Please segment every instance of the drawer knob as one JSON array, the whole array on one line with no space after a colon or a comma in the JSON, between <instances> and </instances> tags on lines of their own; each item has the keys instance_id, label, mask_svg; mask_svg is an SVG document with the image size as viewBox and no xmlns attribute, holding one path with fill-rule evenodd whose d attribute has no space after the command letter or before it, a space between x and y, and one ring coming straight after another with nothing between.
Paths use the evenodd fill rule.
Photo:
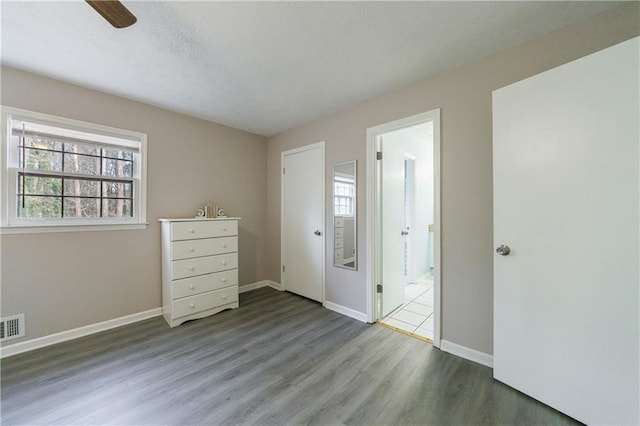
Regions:
<instances>
[{"instance_id":1,"label":"drawer knob","mask_svg":"<svg viewBox=\"0 0 640 426\"><path fill-rule=\"evenodd\" d=\"M227 231L227 227L225 226L226 227L222 227L222 229L223 231Z\"/></svg>"},{"instance_id":2,"label":"drawer knob","mask_svg":"<svg viewBox=\"0 0 640 426\"><path fill-rule=\"evenodd\" d=\"M193 253L195 250L193 247L189 247L189 252Z\"/></svg>"},{"instance_id":3,"label":"drawer knob","mask_svg":"<svg viewBox=\"0 0 640 426\"><path fill-rule=\"evenodd\" d=\"M227 248L227 244L222 244L222 248Z\"/></svg>"},{"instance_id":4,"label":"drawer knob","mask_svg":"<svg viewBox=\"0 0 640 426\"><path fill-rule=\"evenodd\" d=\"M225 260L224 259L221 263L223 264L221 265L227 265L227 261Z\"/></svg>"},{"instance_id":5,"label":"drawer knob","mask_svg":"<svg viewBox=\"0 0 640 426\"><path fill-rule=\"evenodd\" d=\"M193 303L191 303L190 306L191 309L194 309L195 308L195 304Z\"/></svg>"},{"instance_id":6,"label":"drawer knob","mask_svg":"<svg viewBox=\"0 0 640 426\"><path fill-rule=\"evenodd\" d=\"M190 228L189 231L189 233L193 234L195 231L193 228Z\"/></svg>"},{"instance_id":7,"label":"drawer knob","mask_svg":"<svg viewBox=\"0 0 640 426\"><path fill-rule=\"evenodd\" d=\"M195 287L192 283L189 287L191 290L195 289Z\"/></svg>"},{"instance_id":8,"label":"drawer knob","mask_svg":"<svg viewBox=\"0 0 640 426\"><path fill-rule=\"evenodd\" d=\"M223 294L222 299L227 299L227 297L228 296L224 295Z\"/></svg>"},{"instance_id":9,"label":"drawer knob","mask_svg":"<svg viewBox=\"0 0 640 426\"><path fill-rule=\"evenodd\" d=\"M224 283L228 282L227 281L227 278L225 277L224 277L220 280Z\"/></svg>"},{"instance_id":10,"label":"drawer knob","mask_svg":"<svg viewBox=\"0 0 640 426\"><path fill-rule=\"evenodd\" d=\"M189 266L189 268L187 268L191 271L194 271L195 269L195 267L193 266Z\"/></svg>"}]
</instances>

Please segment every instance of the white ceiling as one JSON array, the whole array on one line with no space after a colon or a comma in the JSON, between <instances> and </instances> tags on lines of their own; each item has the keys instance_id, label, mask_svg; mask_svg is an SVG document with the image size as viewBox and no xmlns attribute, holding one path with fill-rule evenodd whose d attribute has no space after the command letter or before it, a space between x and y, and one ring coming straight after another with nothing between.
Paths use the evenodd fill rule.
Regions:
<instances>
[{"instance_id":1,"label":"white ceiling","mask_svg":"<svg viewBox=\"0 0 640 426\"><path fill-rule=\"evenodd\" d=\"M122 2L139 18L135 25L126 29L114 29L83 1L57 2L1 2L1 60L4 64L268 136L296 126L505 48L516 45L617 6L614 2L242 2L126 1Z\"/></svg>"}]
</instances>

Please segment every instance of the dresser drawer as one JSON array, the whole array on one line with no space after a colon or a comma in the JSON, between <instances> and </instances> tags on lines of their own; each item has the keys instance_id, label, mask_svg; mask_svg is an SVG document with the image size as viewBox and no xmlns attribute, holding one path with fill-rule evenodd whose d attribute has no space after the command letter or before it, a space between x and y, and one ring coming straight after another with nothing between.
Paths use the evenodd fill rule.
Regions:
<instances>
[{"instance_id":1,"label":"dresser drawer","mask_svg":"<svg viewBox=\"0 0 640 426\"><path fill-rule=\"evenodd\" d=\"M172 296L174 300L177 299L223 288L230 286L238 286L238 270L236 269L226 271L178 280L172 282L173 289Z\"/></svg>"},{"instance_id":2,"label":"dresser drawer","mask_svg":"<svg viewBox=\"0 0 640 426\"><path fill-rule=\"evenodd\" d=\"M337 260L342 260L344 257L343 248L339 248L334 250L334 259Z\"/></svg>"},{"instance_id":3,"label":"dresser drawer","mask_svg":"<svg viewBox=\"0 0 640 426\"><path fill-rule=\"evenodd\" d=\"M176 318L210 309L230 303L238 301L238 288L234 286L201 294L172 301L172 307L173 317Z\"/></svg>"},{"instance_id":4,"label":"dresser drawer","mask_svg":"<svg viewBox=\"0 0 640 426\"><path fill-rule=\"evenodd\" d=\"M343 238L335 238L334 243L334 248L340 249L338 248L343 248L344 242Z\"/></svg>"},{"instance_id":5,"label":"dresser drawer","mask_svg":"<svg viewBox=\"0 0 640 426\"><path fill-rule=\"evenodd\" d=\"M200 220L195 221L183 222L177 222L171 223L171 240L174 241L196 239L237 235L237 220L216 220L212 221Z\"/></svg>"},{"instance_id":6,"label":"dresser drawer","mask_svg":"<svg viewBox=\"0 0 640 426\"><path fill-rule=\"evenodd\" d=\"M231 237L211 238L194 240L176 241L171 243L172 247L172 260L176 260L207 256L235 252L238 250L237 236L233 236Z\"/></svg>"},{"instance_id":7,"label":"dresser drawer","mask_svg":"<svg viewBox=\"0 0 640 426\"><path fill-rule=\"evenodd\" d=\"M172 261L172 270L171 279L174 280L202 275L233 269L237 269L238 265L237 253L229 253L220 255Z\"/></svg>"}]
</instances>

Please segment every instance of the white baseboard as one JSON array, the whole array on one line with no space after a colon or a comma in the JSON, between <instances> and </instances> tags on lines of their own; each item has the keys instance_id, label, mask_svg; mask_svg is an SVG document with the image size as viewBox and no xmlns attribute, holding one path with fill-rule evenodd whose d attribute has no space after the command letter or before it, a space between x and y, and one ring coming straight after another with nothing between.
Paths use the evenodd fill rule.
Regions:
<instances>
[{"instance_id":1,"label":"white baseboard","mask_svg":"<svg viewBox=\"0 0 640 426\"><path fill-rule=\"evenodd\" d=\"M323 304L324 307L328 309L349 317L350 317L362 322L367 322L367 318L366 314L352 309L326 300Z\"/></svg>"},{"instance_id":2,"label":"white baseboard","mask_svg":"<svg viewBox=\"0 0 640 426\"><path fill-rule=\"evenodd\" d=\"M440 349L445 352L447 352L460 357L480 364L488 367L493 368L493 355L481 352L455 343L445 340L441 340Z\"/></svg>"},{"instance_id":3,"label":"white baseboard","mask_svg":"<svg viewBox=\"0 0 640 426\"><path fill-rule=\"evenodd\" d=\"M262 280L264 281L260 281L239 286L239 293L242 293L250 291L267 286L269 281L267 280Z\"/></svg>"},{"instance_id":4,"label":"white baseboard","mask_svg":"<svg viewBox=\"0 0 640 426\"><path fill-rule=\"evenodd\" d=\"M264 287L270 287L275 289L281 291L283 290L282 285L273 281L269 280L264 280L256 282L239 286L239 293L242 293Z\"/></svg>"},{"instance_id":5,"label":"white baseboard","mask_svg":"<svg viewBox=\"0 0 640 426\"><path fill-rule=\"evenodd\" d=\"M69 330L13 344L0 346L0 358L4 358L10 356L37 349L48 346L100 332L162 315L162 308L155 308L150 310L129 315Z\"/></svg>"},{"instance_id":6,"label":"white baseboard","mask_svg":"<svg viewBox=\"0 0 640 426\"><path fill-rule=\"evenodd\" d=\"M284 291L284 286L281 284L274 281L267 280L269 281L269 282L268 286L273 288L279 291Z\"/></svg>"}]
</instances>

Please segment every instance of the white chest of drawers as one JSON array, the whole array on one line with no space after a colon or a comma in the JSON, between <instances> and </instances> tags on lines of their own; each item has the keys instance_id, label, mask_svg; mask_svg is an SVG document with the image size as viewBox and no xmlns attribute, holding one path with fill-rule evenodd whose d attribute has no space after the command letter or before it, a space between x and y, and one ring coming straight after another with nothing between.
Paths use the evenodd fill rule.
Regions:
<instances>
[{"instance_id":1,"label":"white chest of drawers","mask_svg":"<svg viewBox=\"0 0 640 426\"><path fill-rule=\"evenodd\" d=\"M216 219L160 219L162 231L162 283L163 315L170 326L174 327L186 321L205 317L227 309L238 307L238 218Z\"/></svg>"}]
</instances>

